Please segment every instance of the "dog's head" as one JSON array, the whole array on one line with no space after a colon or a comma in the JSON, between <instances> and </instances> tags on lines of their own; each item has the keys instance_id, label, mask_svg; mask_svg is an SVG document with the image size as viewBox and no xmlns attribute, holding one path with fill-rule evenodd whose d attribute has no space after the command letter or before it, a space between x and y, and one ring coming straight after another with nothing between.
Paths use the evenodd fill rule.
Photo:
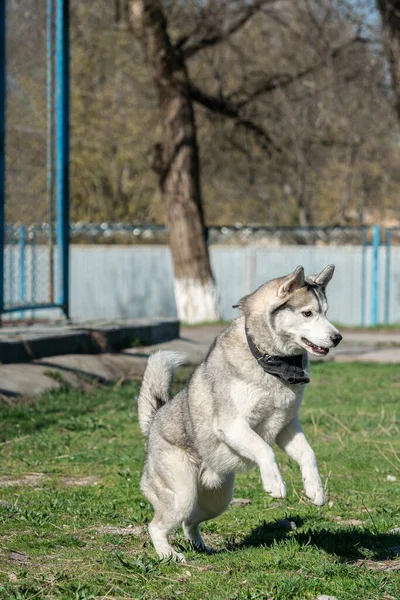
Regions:
<instances>
[{"instance_id":1,"label":"dog's head","mask_svg":"<svg viewBox=\"0 0 400 600\"><path fill-rule=\"evenodd\" d=\"M330 323L326 316L328 306L326 296L326 288L334 273L334 265L329 265L317 275L305 276L303 267L297 267L293 273L267 283L250 295L241 300L240 305L246 319L246 324L253 335L256 342L261 348L271 352L270 346L272 342L272 351L281 354L294 354L305 350L316 356L323 356L327 354L330 348L337 346L342 337L336 327Z\"/></svg>"}]
</instances>

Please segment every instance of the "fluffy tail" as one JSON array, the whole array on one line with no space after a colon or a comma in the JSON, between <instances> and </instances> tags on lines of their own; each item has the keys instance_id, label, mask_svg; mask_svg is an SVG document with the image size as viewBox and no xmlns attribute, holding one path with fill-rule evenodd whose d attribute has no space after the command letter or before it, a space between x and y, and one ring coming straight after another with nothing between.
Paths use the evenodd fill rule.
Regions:
<instances>
[{"instance_id":1,"label":"fluffy tail","mask_svg":"<svg viewBox=\"0 0 400 600\"><path fill-rule=\"evenodd\" d=\"M138 400L139 424L143 433L147 438L151 424L157 410L164 404L169 401L171 388L174 372L178 366L182 363L183 359L179 354L171 351L157 351L149 358L143 378L142 384Z\"/></svg>"}]
</instances>

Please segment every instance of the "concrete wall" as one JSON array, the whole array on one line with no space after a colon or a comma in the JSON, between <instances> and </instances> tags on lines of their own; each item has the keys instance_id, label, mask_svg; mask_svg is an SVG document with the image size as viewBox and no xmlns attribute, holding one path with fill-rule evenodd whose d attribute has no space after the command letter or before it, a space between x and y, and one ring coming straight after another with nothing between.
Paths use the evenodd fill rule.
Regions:
<instances>
[{"instance_id":1,"label":"concrete wall","mask_svg":"<svg viewBox=\"0 0 400 600\"><path fill-rule=\"evenodd\" d=\"M94 319L101 318L129 318L155 316L166 317L176 317L176 311L173 285L172 264L169 249L164 246L82 246L71 246L71 317L76 318Z\"/></svg>"},{"instance_id":2,"label":"concrete wall","mask_svg":"<svg viewBox=\"0 0 400 600\"><path fill-rule=\"evenodd\" d=\"M172 263L169 248L162 246L71 246L71 315L76 318L120 318L153 316L168 317L176 316L173 286ZM231 319L239 313L231 307L241 298L269 279L288 273L300 264L304 266L307 273L317 273L329 263L336 264L336 272L328 289L329 311L330 318L339 323L356 325L361 323L361 247L330 247L286 246L274 248L252 247L213 246L211 250L211 260L219 291L223 319ZM392 251L390 321L400 323L400 248L393 246ZM371 304L371 249L367 248L367 256L365 309L368 324L370 320ZM380 256L379 307L380 321L384 318L385 283L384 279L385 253L382 249Z\"/></svg>"},{"instance_id":3,"label":"concrete wall","mask_svg":"<svg viewBox=\"0 0 400 600\"><path fill-rule=\"evenodd\" d=\"M169 249L165 246L139 246L71 245L71 317L78 319L113 319L147 317L176 317L176 310L174 297L172 263ZM270 279L292 271L298 265L303 265L307 273L317 273L329 263L337 265L334 277L328 288L329 317L340 324L361 325L361 267L362 249L356 246L330 247L296 246L291 245L271 248L264 247L220 246L211 247L211 260L219 291L223 319L231 319L239 313L232 307L239 299ZM400 247L392 246L390 300L390 323L400 323ZM39 246L37 252L36 300L42 302L47 301L49 268L47 249ZM382 323L384 318L385 280L385 249L380 250L379 279L379 316ZM365 308L367 325L370 321L372 257L368 247L367 258ZM12 279L18 281L18 261L15 259ZM26 286L28 300L31 292L31 282L28 276ZM26 259L28 272L31 259L28 247ZM7 266L9 262L6 255L6 291L7 287ZM17 283L14 287L14 299L18 292ZM36 313L45 316L44 312Z\"/></svg>"}]
</instances>

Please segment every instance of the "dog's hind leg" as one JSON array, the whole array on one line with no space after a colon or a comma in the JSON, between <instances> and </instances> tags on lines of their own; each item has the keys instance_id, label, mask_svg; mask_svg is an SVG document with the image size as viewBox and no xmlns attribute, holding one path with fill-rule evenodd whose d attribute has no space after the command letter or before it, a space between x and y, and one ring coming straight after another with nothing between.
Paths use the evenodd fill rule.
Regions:
<instances>
[{"instance_id":1,"label":"dog's hind leg","mask_svg":"<svg viewBox=\"0 0 400 600\"><path fill-rule=\"evenodd\" d=\"M185 562L183 554L176 552L169 542L170 533L181 526L182 522L192 513L196 500L195 467L187 459L181 451L169 448L168 460L173 462L173 468L169 469L167 464L157 465L158 469L152 469L151 462L146 466L146 470L141 482L142 491L154 507L154 517L149 526L149 533L159 558L165 558L172 556L175 561ZM158 470L161 465L163 470Z\"/></svg>"},{"instance_id":2,"label":"dog's hind leg","mask_svg":"<svg viewBox=\"0 0 400 600\"><path fill-rule=\"evenodd\" d=\"M171 556L176 562L185 562L185 558L183 554L175 551L173 547L170 544L168 538L170 533L180 525L173 520L171 522L167 523L160 513L155 515L149 526L149 533L156 551L160 558L167 558Z\"/></svg>"},{"instance_id":3,"label":"dog's hind leg","mask_svg":"<svg viewBox=\"0 0 400 600\"><path fill-rule=\"evenodd\" d=\"M188 518L183 523L183 528L186 538L197 548L203 551L210 552L213 550L206 546L202 538L199 528L200 523L214 518L223 513L228 507L232 498L234 482L234 474L230 474L225 480L221 487L214 489L208 489L199 483L197 498L197 502Z\"/></svg>"}]
</instances>

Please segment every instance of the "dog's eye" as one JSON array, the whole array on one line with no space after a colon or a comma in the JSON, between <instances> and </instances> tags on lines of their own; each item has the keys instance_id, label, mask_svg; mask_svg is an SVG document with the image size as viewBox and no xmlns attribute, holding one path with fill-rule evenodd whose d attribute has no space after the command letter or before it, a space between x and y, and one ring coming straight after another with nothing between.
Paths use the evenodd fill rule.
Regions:
<instances>
[{"instance_id":1,"label":"dog's eye","mask_svg":"<svg viewBox=\"0 0 400 600\"><path fill-rule=\"evenodd\" d=\"M302 315L305 317L311 317L312 315L312 311L305 311L301 313L303 314Z\"/></svg>"}]
</instances>

